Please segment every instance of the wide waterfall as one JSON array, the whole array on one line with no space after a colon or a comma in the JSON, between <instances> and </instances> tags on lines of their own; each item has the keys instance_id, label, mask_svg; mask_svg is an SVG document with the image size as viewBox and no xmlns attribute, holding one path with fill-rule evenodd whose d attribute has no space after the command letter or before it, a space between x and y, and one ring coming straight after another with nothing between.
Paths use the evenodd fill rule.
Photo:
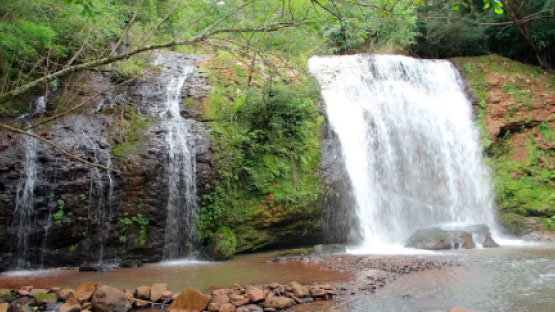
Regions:
<instances>
[{"instance_id":1,"label":"wide waterfall","mask_svg":"<svg viewBox=\"0 0 555 312\"><path fill-rule=\"evenodd\" d=\"M474 125L471 104L464 92L463 82L451 62L436 60L419 60L403 56L383 55L316 56L310 59L310 70L320 83L328 117L333 130L337 133L345 161L345 166L353 188L356 210L360 222L363 250L380 252L390 250L392 246L402 244L415 230L442 224L487 224L493 226L493 205L487 168L482 164L478 132Z\"/></svg>"},{"instance_id":2,"label":"wide waterfall","mask_svg":"<svg viewBox=\"0 0 555 312\"><path fill-rule=\"evenodd\" d=\"M195 233L193 223L197 208L196 199L196 171L195 150L191 132L192 122L182 116L181 94L186 81L195 70L195 65L189 60L185 60L179 53L161 53L157 55L152 64L161 68L161 73L146 85L143 85L143 106L150 115L162 118L162 127L166 133L166 141L168 152L168 162L167 166L168 188L167 212L165 232L164 258L169 259L184 256L191 252L193 239Z\"/></svg>"}]
</instances>

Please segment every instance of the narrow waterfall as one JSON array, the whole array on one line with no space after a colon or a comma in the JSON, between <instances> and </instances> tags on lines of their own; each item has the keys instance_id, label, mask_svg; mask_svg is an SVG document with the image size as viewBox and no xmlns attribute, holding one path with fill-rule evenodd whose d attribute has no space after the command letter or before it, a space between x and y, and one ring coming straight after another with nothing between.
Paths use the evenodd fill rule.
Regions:
<instances>
[{"instance_id":1,"label":"narrow waterfall","mask_svg":"<svg viewBox=\"0 0 555 312\"><path fill-rule=\"evenodd\" d=\"M189 60L183 59L182 55L175 53L159 53L152 64L161 67L161 73L142 88L143 104L149 114L162 119L161 126L166 132L166 143L168 155L167 164L168 190L167 213L165 232L164 259L169 259L186 256L192 251L192 245L195 232L193 222L197 209L196 196L196 170L195 151L191 131L193 125L192 121L182 117L181 94L185 83L188 78L195 70L194 64Z\"/></svg>"},{"instance_id":2,"label":"narrow waterfall","mask_svg":"<svg viewBox=\"0 0 555 312\"><path fill-rule=\"evenodd\" d=\"M16 248L15 252L17 261L16 266L19 268L30 267L29 253L30 243L30 235L33 229L34 201L34 191L37 172L37 153L36 149L37 141L33 138L25 136L25 144L24 167L17 188L13 228L16 233L14 233L17 240Z\"/></svg>"},{"instance_id":3,"label":"narrow waterfall","mask_svg":"<svg viewBox=\"0 0 555 312\"><path fill-rule=\"evenodd\" d=\"M354 192L354 205L360 222L363 250L376 251L387 250L393 245L400 245L417 229L450 223L487 224L493 227L493 204L487 170L482 163L478 132L473 123L471 103L464 93L463 83L456 70L449 61L431 60L419 60L403 56L383 55L337 56L312 57L309 64L310 70L320 83L328 118L340 141L346 169Z\"/></svg>"}]
</instances>

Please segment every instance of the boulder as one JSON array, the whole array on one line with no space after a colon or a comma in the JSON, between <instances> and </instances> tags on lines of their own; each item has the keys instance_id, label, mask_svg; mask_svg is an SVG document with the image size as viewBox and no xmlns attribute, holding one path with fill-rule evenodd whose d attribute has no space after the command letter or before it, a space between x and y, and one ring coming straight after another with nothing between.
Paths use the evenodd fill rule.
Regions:
<instances>
[{"instance_id":1,"label":"boulder","mask_svg":"<svg viewBox=\"0 0 555 312\"><path fill-rule=\"evenodd\" d=\"M160 283L158 284L153 284L150 289L151 289L150 296L150 301L155 302L157 302L162 299L163 294L168 290L168 285L164 283Z\"/></svg>"},{"instance_id":2,"label":"boulder","mask_svg":"<svg viewBox=\"0 0 555 312\"><path fill-rule=\"evenodd\" d=\"M211 301L216 304L221 305L228 303L230 303L230 299L227 295L223 294L224 295L217 295L213 296Z\"/></svg>"},{"instance_id":3,"label":"boulder","mask_svg":"<svg viewBox=\"0 0 555 312\"><path fill-rule=\"evenodd\" d=\"M81 311L81 306L79 302L76 298L72 296L73 297L69 297L66 302L62 304L59 308L59 312L77 312Z\"/></svg>"},{"instance_id":4,"label":"boulder","mask_svg":"<svg viewBox=\"0 0 555 312\"><path fill-rule=\"evenodd\" d=\"M454 307L450 309L449 308L449 312L472 312L472 310L470 310L458 307Z\"/></svg>"},{"instance_id":5,"label":"boulder","mask_svg":"<svg viewBox=\"0 0 555 312\"><path fill-rule=\"evenodd\" d=\"M310 294L308 288L300 284L295 281L294 281L290 283L290 286L292 290L295 297L300 298L308 297Z\"/></svg>"},{"instance_id":6,"label":"boulder","mask_svg":"<svg viewBox=\"0 0 555 312\"><path fill-rule=\"evenodd\" d=\"M0 312L7 312L9 307L9 304L7 303L0 303Z\"/></svg>"},{"instance_id":7,"label":"boulder","mask_svg":"<svg viewBox=\"0 0 555 312\"><path fill-rule=\"evenodd\" d=\"M342 253L346 253L346 248L344 245L338 244L319 244L314 246L314 250L316 254L323 254Z\"/></svg>"},{"instance_id":8,"label":"boulder","mask_svg":"<svg viewBox=\"0 0 555 312\"><path fill-rule=\"evenodd\" d=\"M135 298L147 300L149 300L151 296L151 288L147 286L141 286L137 287L134 293L135 294Z\"/></svg>"},{"instance_id":9,"label":"boulder","mask_svg":"<svg viewBox=\"0 0 555 312\"><path fill-rule=\"evenodd\" d=\"M264 291L261 289L257 287L251 286L247 286L246 289L246 295L249 300L254 303L258 303L259 302L264 301L265 296L264 295Z\"/></svg>"},{"instance_id":10,"label":"boulder","mask_svg":"<svg viewBox=\"0 0 555 312\"><path fill-rule=\"evenodd\" d=\"M309 290L312 297L324 297L327 293L326 289L316 286L311 286Z\"/></svg>"},{"instance_id":11,"label":"boulder","mask_svg":"<svg viewBox=\"0 0 555 312\"><path fill-rule=\"evenodd\" d=\"M470 232L472 234L474 243L480 245L485 248L494 248L500 246L492 239L490 230L488 226L484 224L478 224L480 225L475 225L462 227L459 229Z\"/></svg>"},{"instance_id":12,"label":"boulder","mask_svg":"<svg viewBox=\"0 0 555 312\"><path fill-rule=\"evenodd\" d=\"M452 229L446 230L439 227L418 230L409 238L405 246L412 248L432 250L459 249L459 248L470 249L475 247L471 232Z\"/></svg>"},{"instance_id":13,"label":"boulder","mask_svg":"<svg viewBox=\"0 0 555 312\"><path fill-rule=\"evenodd\" d=\"M287 309L293 306L295 302L293 299L281 296L276 296L271 298L267 298L264 303L264 308Z\"/></svg>"},{"instance_id":14,"label":"boulder","mask_svg":"<svg viewBox=\"0 0 555 312\"><path fill-rule=\"evenodd\" d=\"M169 307L168 312L199 312L204 310L207 306L210 300L210 296L204 295L199 291L193 288L188 288L177 296Z\"/></svg>"},{"instance_id":15,"label":"boulder","mask_svg":"<svg viewBox=\"0 0 555 312\"><path fill-rule=\"evenodd\" d=\"M80 284L76 289L74 295L75 298L82 304L82 303L90 300L97 289L99 285L98 283L90 282L85 282L87 283Z\"/></svg>"},{"instance_id":16,"label":"boulder","mask_svg":"<svg viewBox=\"0 0 555 312\"><path fill-rule=\"evenodd\" d=\"M92 298L92 309L96 312L126 312L131 309L131 304L127 298L124 292L116 288L106 285L98 287Z\"/></svg>"}]
</instances>

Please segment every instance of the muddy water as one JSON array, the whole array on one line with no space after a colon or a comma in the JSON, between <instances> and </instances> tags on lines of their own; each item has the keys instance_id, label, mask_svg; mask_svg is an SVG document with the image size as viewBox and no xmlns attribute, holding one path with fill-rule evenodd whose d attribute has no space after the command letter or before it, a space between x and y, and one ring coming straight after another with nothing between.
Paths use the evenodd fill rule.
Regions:
<instances>
[{"instance_id":1,"label":"muddy water","mask_svg":"<svg viewBox=\"0 0 555 312\"><path fill-rule=\"evenodd\" d=\"M154 283L167 283L170 290L177 292L191 286L205 291L211 288L222 287L231 287L234 283L247 284L272 283L270 282L287 283L294 281L306 284L349 280L352 274L330 271L324 271L319 264L294 262L282 263L269 263L272 254L238 255L234 260L223 262L204 262L176 261L158 264L146 265L140 268L132 269L119 268L108 272L79 272L75 269L56 269L32 272L16 272L0 274L0 288L12 288L27 285L44 288L57 286L74 288L81 283L91 281L110 285L121 289L128 288L133 288L143 285L150 285Z\"/></svg>"},{"instance_id":2,"label":"muddy water","mask_svg":"<svg viewBox=\"0 0 555 312\"><path fill-rule=\"evenodd\" d=\"M381 311L385 312L416 311L448 311L453 305L477 311L530 311L539 312L555 311L555 244L544 244L542 245L457 251L446 253L446 257L452 257L461 261L463 266L410 274L390 283L383 289L372 295L358 296L347 299L341 310L350 311Z\"/></svg>"}]
</instances>

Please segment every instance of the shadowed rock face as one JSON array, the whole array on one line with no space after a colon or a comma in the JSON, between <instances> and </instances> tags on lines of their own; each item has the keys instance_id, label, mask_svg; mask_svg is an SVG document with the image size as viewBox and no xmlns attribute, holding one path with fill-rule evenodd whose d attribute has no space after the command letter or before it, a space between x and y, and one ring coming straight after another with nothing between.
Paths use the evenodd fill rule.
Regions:
<instances>
[{"instance_id":1,"label":"shadowed rock face","mask_svg":"<svg viewBox=\"0 0 555 312\"><path fill-rule=\"evenodd\" d=\"M166 134L162 118L150 117L134 142L125 142L133 128L133 120L124 115L126 129L121 133L121 107L130 107L136 111L142 101L139 86L150 83L148 78L125 88L119 88L99 99L92 100L81 110L38 128L33 132L50 140L71 153L86 160L115 168L125 173L109 172L69 159L54 149L41 142L33 142L35 155L28 156L31 139L4 131L0 133L0 270L17 267L76 265L118 259L137 259L144 262L161 260L164 244L168 195L167 184L168 147L164 139ZM46 105L51 115L64 101L74 105L114 85L110 75L90 71L69 77L66 89L52 93ZM195 147L197 197L210 191L214 178L209 135L202 123L190 119L193 131L190 138ZM29 163L33 164L33 179L32 192L23 193L22 188L28 179L25 169L29 167ZM112 154L112 149L122 143L131 147L126 156ZM142 235L140 224L132 219L139 214L149 220ZM25 206L15 206L24 196L28 199ZM197 81L196 85L203 90L208 87ZM121 226L127 219L132 221L129 226ZM24 121L8 120L15 125ZM197 60L183 56L193 63ZM25 122L33 123L33 119L26 119Z\"/></svg>"}]
</instances>

